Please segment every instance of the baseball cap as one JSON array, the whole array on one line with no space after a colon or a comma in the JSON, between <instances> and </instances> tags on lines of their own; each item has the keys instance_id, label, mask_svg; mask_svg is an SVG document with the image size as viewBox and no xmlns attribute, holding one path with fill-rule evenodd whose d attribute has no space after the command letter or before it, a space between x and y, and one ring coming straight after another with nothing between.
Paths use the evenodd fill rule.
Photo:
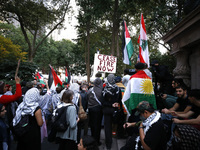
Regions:
<instances>
[{"instance_id":1,"label":"baseball cap","mask_svg":"<svg viewBox=\"0 0 200 150\"><path fill-rule=\"evenodd\" d=\"M144 112L144 110L148 110L152 108L151 107L149 103L150 102L144 101L143 101L139 103L137 107L137 111L135 112L135 116L141 115L139 114L142 112Z\"/></svg>"}]
</instances>

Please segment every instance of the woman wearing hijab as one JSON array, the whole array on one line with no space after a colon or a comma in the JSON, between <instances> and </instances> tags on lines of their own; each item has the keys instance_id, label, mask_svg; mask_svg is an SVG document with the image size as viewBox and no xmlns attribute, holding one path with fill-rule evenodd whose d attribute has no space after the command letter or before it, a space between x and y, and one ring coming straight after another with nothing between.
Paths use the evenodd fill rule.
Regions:
<instances>
[{"instance_id":1,"label":"woman wearing hijab","mask_svg":"<svg viewBox=\"0 0 200 150\"><path fill-rule=\"evenodd\" d=\"M122 106L121 103L121 99L122 97L120 88L115 84L115 76L113 74L109 74L107 78L107 82L105 87L103 91L103 96L104 98L102 102L103 108L104 121L105 137L106 144L107 150L111 149L112 143L112 120L113 114L116 109L118 109L118 105Z\"/></svg>"},{"instance_id":2,"label":"woman wearing hijab","mask_svg":"<svg viewBox=\"0 0 200 150\"><path fill-rule=\"evenodd\" d=\"M18 141L17 150L40 150L41 148L41 137L40 128L43 124L42 113L40 106L39 108L40 93L38 89L36 88L31 88L31 89L27 91L24 97L23 101L19 106L16 111L16 115L13 120L13 126L16 126L20 121L23 115L29 115L29 120L30 130L25 133L22 137L18 138Z\"/></svg>"},{"instance_id":3,"label":"woman wearing hijab","mask_svg":"<svg viewBox=\"0 0 200 150\"><path fill-rule=\"evenodd\" d=\"M88 92L88 101L89 119L89 123L91 130L92 138L93 136L97 143L99 146L100 144L100 139L101 125L103 113L102 112L102 101L103 97L102 96L103 84L101 79L99 78L98 78L94 80L94 87L90 88Z\"/></svg>"}]
</instances>

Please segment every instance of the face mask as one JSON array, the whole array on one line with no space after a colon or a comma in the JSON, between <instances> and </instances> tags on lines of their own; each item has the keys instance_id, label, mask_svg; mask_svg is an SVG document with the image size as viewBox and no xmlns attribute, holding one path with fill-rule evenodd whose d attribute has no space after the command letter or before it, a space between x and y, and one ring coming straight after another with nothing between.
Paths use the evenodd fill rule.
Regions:
<instances>
[{"instance_id":1,"label":"face mask","mask_svg":"<svg viewBox=\"0 0 200 150\"><path fill-rule=\"evenodd\" d=\"M146 118L140 115L140 119L141 121L145 121L146 119Z\"/></svg>"}]
</instances>

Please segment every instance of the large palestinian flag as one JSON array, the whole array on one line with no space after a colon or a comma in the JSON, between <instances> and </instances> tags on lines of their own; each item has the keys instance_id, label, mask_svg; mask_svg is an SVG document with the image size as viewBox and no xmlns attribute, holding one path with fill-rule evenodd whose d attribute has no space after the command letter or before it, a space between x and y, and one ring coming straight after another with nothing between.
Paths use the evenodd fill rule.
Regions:
<instances>
[{"instance_id":1,"label":"large palestinian flag","mask_svg":"<svg viewBox=\"0 0 200 150\"><path fill-rule=\"evenodd\" d=\"M123 25L122 38L122 46L123 62L124 64L131 65L131 57L133 53L134 49L131 39L130 35L127 28L126 23L127 22L123 21Z\"/></svg>"},{"instance_id":2,"label":"large palestinian flag","mask_svg":"<svg viewBox=\"0 0 200 150\"><path fill-rule=\"evenodd\" d=\"M48 83L49 87L51 90L55 90L57 86L62 86L62 82L61 81L52 67L51 65L50 67L49 76Z\"/></svg>"},{"instance_id":3,"label":"large palestinian flag","mask_svg":"<svg viewBox=\"0 0 200 150\"><path fill-rule=\"evenodd\" d=\"M153 88L152 82L150 77L148 77L144 71L138 71L137 73L132 76L128 82L125 92L123 97L122 102L124 104L126 111L127 109L128 115L130 115L132 110L136 108L138 104L142 101L147 101L151 104L152 104L155 109L157 108L156 105L156 101Z\"/></svg>"}]
</instances>

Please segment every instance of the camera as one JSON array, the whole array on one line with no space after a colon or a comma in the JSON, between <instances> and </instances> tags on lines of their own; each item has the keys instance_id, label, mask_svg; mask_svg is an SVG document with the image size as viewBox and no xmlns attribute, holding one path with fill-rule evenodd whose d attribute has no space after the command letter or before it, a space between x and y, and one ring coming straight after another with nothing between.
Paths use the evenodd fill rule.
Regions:
<instances>
[{"instance_id":1,"label":"camera","mask_svg":"<svg viewBox=\"0 0 200 150\"><path fill-rule=\"evenodd\" d=\"M163 97L163 93L160 93L160 96Z\"/></svg>"}]
</instances>

